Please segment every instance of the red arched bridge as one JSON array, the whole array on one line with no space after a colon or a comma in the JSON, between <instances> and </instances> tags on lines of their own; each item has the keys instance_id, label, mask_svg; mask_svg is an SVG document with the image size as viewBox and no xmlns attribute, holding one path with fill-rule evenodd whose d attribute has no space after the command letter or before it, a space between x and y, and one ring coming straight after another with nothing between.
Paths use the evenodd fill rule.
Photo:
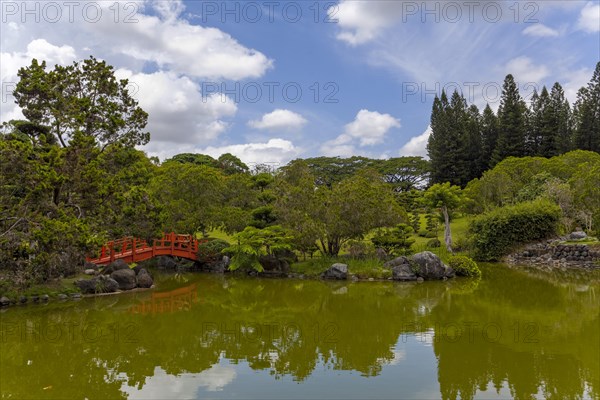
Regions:
<instances>
[{"instance_id":1,"label":"red arched bridge","mask_svg":"<svg viewBox=\"0 0 600 400\"><path fill-rule=\"evenodd\" d=\"M167 255L185 258L192 260L196 260L198 248L199 244L206 241L197 239L190 235L185 235L172 233L165 233L162 239L155 239L150 246L146 240L132 237L127 237L106 243L101 249L99 257L95 258L88 257L87 261L98 265L105 265L117 260L122 260L128 263L132 263L146 260L156 256Z\"/></svg>"}]
</instances>

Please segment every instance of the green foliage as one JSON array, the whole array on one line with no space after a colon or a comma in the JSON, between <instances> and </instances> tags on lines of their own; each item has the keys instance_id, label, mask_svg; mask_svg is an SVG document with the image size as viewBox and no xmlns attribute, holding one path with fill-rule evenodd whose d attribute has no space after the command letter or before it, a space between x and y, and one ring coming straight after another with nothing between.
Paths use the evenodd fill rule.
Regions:
<instances>
[{"instance_id":1,"label":"green foliage","mask_svg":"<svg viewBox=\"0 0 600 400\"><path fill-rule=\"evenodd\" d=\"M375 249L373 245L363 240L350 240L344 244L343 249L353 258L362 258L366 257L371 256L375 253Z\"/></svg>"},{"instance_id":2,"label":"green foliage","mask_svg":"<svg viewBox=\"0 0 600 400\"><path fill-rule=\"evenodd\" d=\"M379 229L375 235L371 240L376 247L384 249L388 255L396 255L396 256L412 254L411 247L414 243L415 239L411 237L413 232L413 228L406 224L398 224L394 229Z\"/></svg>"},{"instance_id":3,"label":"green foliage","mask_svg":"<svg viewBox=\"0 0 600 400\"><path fill-rule=\"evenodd\" d=\"M414 232L419 232L420 230L421 223L420 216L417 212L413 212L410 217L410 225L412 228Z\"/></svg>"},{"instance_id":4,"label":"green foliage","mask_svg":"<svg viewBox=\"0 0 600 400\"><path fill-rule=\"evenodd\" d=\"M558 206L547 200L535 200L537 201L523 203L513 206L505 206L479 216L471 222L470 231L473 236L474 253L477 260L486 261L494 261L498 260L512 250L515 246L536 240L544 239L556 233L561 212Z\"/></svg>"},{"instance_id":5,"label":"green foliage","mask_svg":"<svg viewBox=\"0 0 600 400\"><path fill-rule=\"evenodd\" d=\"M426 247L429 249L433 248L437 248L441 247L441 243L439 239L437 238L433 238L426 243Z\"/></svg>"},{"instance_id":6,"label":"green foliage","mask_svg":"<svg viewBox=\"0 0 600 400\"><path fill-rule=\"evenodd\" d=\"M448 264L451 268L453 268L457 276L474 277L481 277L481 272L478 266L475 261L468 257L459 255L455 255L450 257Z\"/></svg>"},{"instance_id":7,"label":"green foliage","mask_svg":"<svg viewBox=\"0 0 600 400\"><path fill-rule=\"evenodd\" d=\"M269 255L274 256L278 252L292 249L292 245L293 237L290 232L280 226L275 225L263 229L259 229L250 226L234 236L237 243L222 250L222 253L227 253L233 255L229 269L233 271L239 269L253 269L259 272L263 272L263 268L259 261L260 256Z\"/></svg>"},{"instance_id":8,"label":"green foliage","mask_svg":"<svg viewBox=\"0 0 600 400\"><path fill-rule=\"evenodd\" d=\"M207 241L203 242L198 245L197 260L202 263L208 263L215 262L221 259L223 251L227 248L230 247L230 243L224 240L220 239L210 239Z\"/></svg>"}]
</instances>

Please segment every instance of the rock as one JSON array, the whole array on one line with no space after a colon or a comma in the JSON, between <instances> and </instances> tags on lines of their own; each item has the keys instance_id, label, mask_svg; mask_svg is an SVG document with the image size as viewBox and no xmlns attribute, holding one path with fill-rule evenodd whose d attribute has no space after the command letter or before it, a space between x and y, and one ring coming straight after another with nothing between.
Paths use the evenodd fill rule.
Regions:
<instances>
[{"instance_id":1,"label":"rock","mask_svg":"<svg viewBox=\"0 0 600 400\"><path fill-rule=\"evenodd\" d=\"M230 264L230 259L227 255L223 256L222 261L226 269L227 268L228 268Z\"/></svg>"},{"instance_id":2,"label":"rock","mask_svg":"<svg viewBox=\"0 0 600 400\"><path fill-rule=\"evenodd\" d=\"M419 283L425 282L423 281L425 280L421 277L419 277L415 280Z\"/></svg>"},{"instance_id":3,"label":"rock","mask_svg":"<svg viewBox=\"0 0 600 400\"><path fill-rule=\"evenodd\" d=\"M81 294L82 293L72 293L71 296L73 299L80 299L82 297Z\"/></svg>"},{"instance_id":4,"label":"rock","mask_svg":"<svg viewBox=\"0 0 600 400\"><path fill-rule=\"evenodd\" d=\"M116 281L120 290L129 290L134 289L137 285L136 280L136 276L135 272L131 269L127 268L128 269L122 269L112 272L110 277Z\"/></svg>"},{"instance_id":5,"label":"rock","mask_svg":"<svg viewBox=\"0 0 600 400\"><path fill-rule=\"evenodd\" d=\"M374 278L370 277L369 279L368 277L368 281L372 281L370 282L374 281Z\"/></svg>"},{"instance_id":6,"label":"rock","mask_svg":"<svg viewBox=\"0 0 600 400\"><path fill-rule=\"evenodd\" d=\"M31 298L31 300L35 303L39 302L39 296L35 295L32 295Z\"/></svg>"},{"instance_id":7,"label":"rock","mask_svg":"<svg viewBox=\"0 0 600 400\"><path fill-rule=\"evenodd\" d=\"M86 294L107 293L111 293L115 292L119 289L119 285L117 281L110 277L104 275L100 275L96 277L88 280L84 279L75 281L74 284L80 289L82 293ZM116 270L113 274L117 272Z\"/></svg>"},{"instance_id":8,"label":"rock","mask_svg":"<svg viewBox=\"0 0 600 400\"><path fill-rule=\"evenodd\" d=\"M417 277L421 277L426 280L440 279L452 277L454 276L454 271L448 266L444 264L438 256L431 252L427 251L419 253L412 256L411 260L414 266Z\"/></svg>"},{"instance_id":9,"label":"rock","mask_svg":"<svg viewBox=\"0 0 600 400\"><path fill-rule=\"evenodd\" d=\"M143 267L139 265L136 265L132 268L131 268L135 273L137 276L141 270L145 270L144 269Z\"/></svg>"},{"instance_id":10,"label":"rock","mask_svg":"<svg viewBox=\"0 0 600 400\"><path fill-rule=\"evenodd\" d=\"M10 299L4 296L0 298L0 306L6 306L10 305Z\"/></svg>"},{"instance_id":11,"label":"rock","mask_svg":"<svg viewBox=\"0 0 600 400\"><path fill-rule=\"evenodd\" d=\"M569 240L580 240L585 239L587 238L587 234L585 232L581 231L576 231L569 234Z\"/></svg>"},{"instance_id":12,"label":"rock","mask_svg":"<svg viewBox=\"0 0 600 400\"><path fill-rule=\"evenodd\" d=\"M391 269L396 266L407 264L409 264L409 260L406 256L401 256L396 258L385 263L384 264L384 268L388 268Z\"/></svg>"},{"instance_id":13,"label":"rock","mask_svg":"<svg viewBox=\"0 0 600 400\"><path fill-rule=\"evenodd\" d=\"M321 274L321 278L328 279L343 280L347 280L348 270L348 265L340 263L334 263L328 270Z\"/></svg>"},{"instance_id":14,"label":"rock","mask_svg":"<svg viewBox=\"0 0 600 400\"><path fill-rule=\"evenodd\" d=\"M384 249L380 248L377 248L375 251L375 257L380 260L384 260L387 258L387 254Z\"/></svg>"},{"instance_id":15,"label":"rock","mask_svg":"<svg viewBox=\"0 0 600 400\"><path fill-rule=\"evenodd\" d=\"M417 280L417 276L411 265L408 263L406 264L397 265L392 268L392 279L398 281L413 281Z\"/></svg>"},{"instance_id":16,"label":"rock","mask_svg":"<svg viewBox=\"0 0 600 400\"><path fill-rule=\"evenodd\" d=\"M266 255L259 258L260 263L264 269L264 271L276 271L285 272L285 273L289 272L289 263L284 259L279 258L272 255Z\"/></svg>"},{"instance_id":17,"label":"rock","mask_svg":"<svg viewBox=\"0 0 600 400\"><path fill-rule=\"evenodd\" d=\"M68 299L68 296L65 294L62 293L58 295L58 299L60 300L64 300Z\"/></svg>"},{"instance_id":18,"label":"rock","mask_svg":"<svg viewBox=\"0 0 600 400\"><path fill-rule=\"evenodd\" d=\"M45 295L40 296L41 301L43 302L47 302L49 300L49 296L47 294L43 294Z\"/></svg>"},{"instance_id":19,"label":"rock","mask_svg":"<svg viewBox=\"0 0 600 400\"><path fill-rule=\"evenodd\" d=\"M392 279L398 281L413 281L417 279L417 276L407 257L402 256L394 259L383 264L385 268L391 268L392 272Z\"/></svg>"},{"instance_id":20,"label":"rock","mask_svg":"<svg viewBox=\"0 0 600 400\"><path fill-rule=\"evenodd\" d=\"M157 268L161 269L170 270L174 270L177 268L177 264L173 258L169 256L162 256L157 258Z\"/></svg>"},{"instance_id":21,"label":"rock","mask_svg":"<svg viewBox=\"0 0 600 400\"><path fill-rule=\"evenodd\" d=\"M84 264L84 270L92 269L97 271L99 269L97 265L93 263L86 261Z\"/></svg>"},{"instance_id":22,"label":"rock","mask_svg":"<svg viewBox=\"0 0 600 400\"><path fill-rule=\"evenodd\" d=\"M24 304L27 303L28 299L26 296L20 296L19 301L20 304Z\"/></svg>"},{"instance_id":23,"label":"rock","mask_svg":"<svg viewBox=\"0 0 600 400\"><path fill-rule=\"evenodd\" d=\"M89 275L95 275L97 271L93 269L86 269L84 272L84 274Z\"/></svg>"},{"instance_id":24,"label":"rock","mask_svg":"<svg viewBox=\"0 0 600 400\"><path fill-rule=\"evenodd\" d=\"M128 265L125 261L121 260L116 260L107 266L103 269L102 273L106 275L111 275L114 271L129 269Z\"/></svg>"},{"instance_id":25,"label":"rock","mask_svg":"<svg viewBox=\"0 0 600 400\"><path fill-rule=\"evenodd\" d=\"M141 269L137 275L136 279L137 281L137 286L141 288L150 288L153 284L153 280L149 273L144 269Z\"/></svg>"}]
</instances>

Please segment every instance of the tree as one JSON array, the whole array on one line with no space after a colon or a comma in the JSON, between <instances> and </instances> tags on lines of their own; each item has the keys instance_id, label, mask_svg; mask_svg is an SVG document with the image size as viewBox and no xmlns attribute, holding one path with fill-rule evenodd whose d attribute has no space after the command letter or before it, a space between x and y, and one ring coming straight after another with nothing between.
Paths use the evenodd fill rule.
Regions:
<instances>
[{"instance_id":1,"label":"tree","mask_svg":"<svg viewBox=\"0 0 600 400\"><path fill-rule=\"evenodd\" d=\"M274 256L276 252L286 250L291 250L292 236L290 232L280 226L271 226L263 229L259 229L254 227L247 227L241 232L233 236L238 243L224 249L223 253L233 253L229 270L236 270L240 268L251 269L262 272L264 269L260 262L260 256Z\"/></svg>"},{"instance_id":2,"label":"tree","mask_svg":"<svg viewBox=\"0 0 600 400\"><path fill-rule=\"evenodd\" d=\"M426 185L429 178L429 162L421 157L401 157L397 158L392 158L384 160L373 160L376 169L382 176L384 181L393 187L394 192L407 192L413 189L419 189Z\"/></svg>"},{"instance_id":3,"label":"tree","mask_svg":"<svg viewBox=\"0 0 600 400\"><path fill-rule=\"evenodd\" d=\"M13 94L25 117L31 122L40 126L47 126L64 148L77 132L93 138L95 143L103 147L113 143L120 143L127 146L142 145L149 141L150 134L144 131L148 115L138 106L138 102L129 94L127 87L128 81L115 79L112 66L91 57L81 62L75 62L68 67L58 65L51 71L47 72L45 60L41 64L34 58L31 65L18 71L19 80Z\"/></svg>"},{"instance_id":4,"label":"tree","mask_svg":"<svg viewBox=\"0 0 600 400\"><path fill-rule=\"evenodd\" d=\"M483 171L490 169L493 165L492 160L492 156L496 147L498 138L498 121L496 116L488 103L483 112L481 120L481 129L482 143L481 154Z\"/></svg>"},{"instance_id":5,"label":"tree","mask_svg":"<svg viewBox=\"0 0 600 400\"><path fill-rule=\"evenodd\" d=\"M220 170L202 165L173 163L165 163L158 171L156 175L149 184L150 189L153 195L164 207L165 219L166 219L164 228L169 231L175 231L193 234L199 231L206 232L207 229L219 227L222 223L218 209L223 203L224 175Z\"/></svg>"},{"instance_id":6,"label":"tree","mask_svg":"<svg viewBox=\"0 0 600 400\"><path fill-rule=\"evenodd\" d=\"M572 149L572 114L570 105L565 96L562 86L557 81L553 86L550 93L550 122L550 126L555 128L556 154L552 155L564 154Z\"/></svg>"},{"instance_id":7,"label":"tree","mask_svg":"<svg viewBox=\"0 0 600 400\"><path fill-rule=\"evenodd\" d=\"M574 146L579 149L600 152L600 62L598 62L592 78L587 87L579 89L574 109Z\"/></svg>"},{"instance_id":8,"label":"tree","mask_svg":"<svg viewBox=\"0 0 600 400\"><path fill-rule=\"evenodd\" d=\"M451 185L450 183L444 183L442 184L435 184L428 189L425 194L425 201L432 207L440 209L444 217L445 228L445 232L444 236L446 245L448 251L452 252L452 242L450 226L450 211L458 207L461 201L461 191L460 187Z\"/></svg>"},{"instance_id":9,"label":"tree","mask_svg":"<svg viewBox=\"0 0 600 400\"><path fill-rule=\"evenodd\" d=\"M247 165L242 162L239 158L229 153L225 153L220 156L217 161L219 167L223 170L226 175L230 175L240 173L249 173L249 169Z\"/></svg>"},{"instance_id":10,"label":"tree","mask_svg":"<svg viewBox=\"0 0 600 400\"><path fill-rule=\"evenodd\" d=\"M411 252L411 247L415 240L412 236L413 231L412 227L406 224L399 224L393 228L383 228L379 230L371 240L376 247L381 248L389 255L409 255Z\"/></svg>"},{"instance_id":11,"label":"tree","mask_svg":"<svg viewBox=\"0 0 600 400\"><path fill-rule=\"evenodd\" d=\"M493 166L509 156L522 157L527 155L526 148L526 112L527 108L519 93L517 86L512 75L508 74L505 79L498 112L499 135L497 145L494 151L493 158Z\"/></svg>"}]
</instances>

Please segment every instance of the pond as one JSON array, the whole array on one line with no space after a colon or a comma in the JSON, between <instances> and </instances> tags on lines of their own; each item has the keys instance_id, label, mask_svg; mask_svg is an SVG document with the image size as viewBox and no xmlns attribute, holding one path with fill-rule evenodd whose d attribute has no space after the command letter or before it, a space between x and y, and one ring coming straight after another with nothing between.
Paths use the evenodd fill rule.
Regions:
<instances>
[{"instance_id":1,"label":"pond","mask_svg":"<svg viewBox=\"0 0 600 400\"><path fill-rule=\"evenodd\" d=\"M482 280L459 279L443 282L407 283L383 282L334 282L248 278L199 274L157 276L157 290L16 307L1 312L2 344L0 370L2 398L40 398L139 398L146 399L193 398L259 399L330 398L348 399L593 398L600 397L600 279L597 272L545 272L529 269L512 269L499 265L484 265Z\"/></svg>"}]
</instances>

